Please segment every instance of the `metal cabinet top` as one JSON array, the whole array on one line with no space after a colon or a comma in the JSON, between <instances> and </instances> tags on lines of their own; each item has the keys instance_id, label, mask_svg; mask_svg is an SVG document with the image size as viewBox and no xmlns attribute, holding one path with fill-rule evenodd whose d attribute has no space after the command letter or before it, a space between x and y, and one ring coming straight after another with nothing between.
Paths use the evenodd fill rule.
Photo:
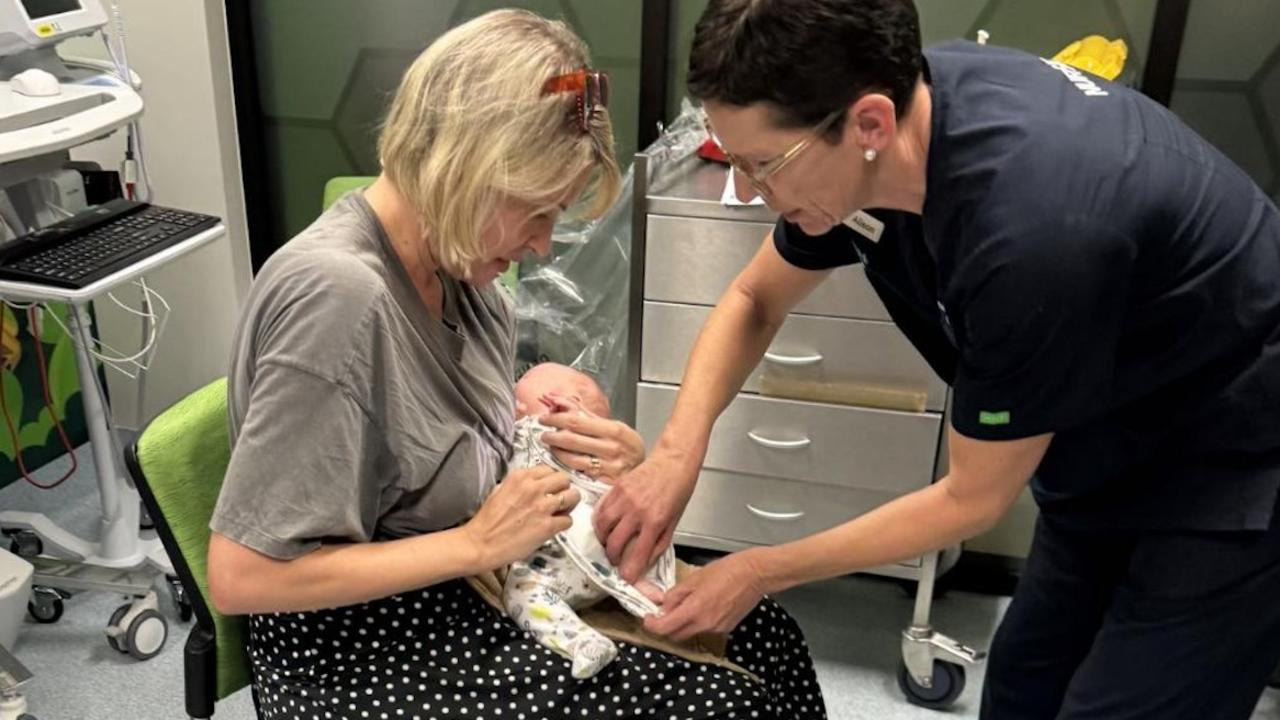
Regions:
<instances>
[{"instance_id":1,"label":"metal cabinet top","mask_svg":"<svg viewBox=\"0 0 1280 720\"><path fill-rule=\"evenodd\" d=\"M646 212L656 214L773 223L778 216L765 206L726 206L721 202L727 170L725 166L693 156L674 162L649 161L649 182L646 194Z\"/></svg>"}]
</instances>

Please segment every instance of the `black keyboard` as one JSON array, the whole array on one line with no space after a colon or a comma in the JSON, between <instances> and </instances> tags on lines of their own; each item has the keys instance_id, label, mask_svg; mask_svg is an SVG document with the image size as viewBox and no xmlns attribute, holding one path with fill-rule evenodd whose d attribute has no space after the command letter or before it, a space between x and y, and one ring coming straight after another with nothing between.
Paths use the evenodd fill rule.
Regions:
<instances>
[{"instance_id":1,"label":"black keyboard","mask_svg":"<svg viewBox=\"0 0 1280 720\"><path fill-rule=\"evenodd\" d=\"M88 209L72 217L0 245L0 279L36 283L74 289L82 288L162 250L190 238L220 222L219 218L130 200L117 199Z\"/></svg>"}]
</instances>

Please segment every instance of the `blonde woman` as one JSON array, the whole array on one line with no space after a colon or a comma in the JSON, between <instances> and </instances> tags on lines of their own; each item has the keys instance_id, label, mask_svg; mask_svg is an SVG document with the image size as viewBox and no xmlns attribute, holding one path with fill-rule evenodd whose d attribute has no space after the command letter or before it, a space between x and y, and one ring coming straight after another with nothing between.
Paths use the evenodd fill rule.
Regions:
<instances>
[{"instance_id":1,"label":"blonde woman","mask_svg":"<svg viewBox=\"0 0 1280 720\"><path fill-rule=\"evenodd\" d=\"M508 301L492 280L526 252L548 254L553 224L571 207L597 215L616 198L619 182L607 110L607 77L590 70L584 45L566 26L523 11L497 11L454 29L433 43L409 68L393 101L378 148L384 172L368 190L347 196L266 262L251 292L235 345L229 392L233 454L212 525L208 575L214 603L224 613L249 614L255 695L268 718L600 717L651 711L649 717L724 717L726 707L743 717L823 718L822 701L798 629L775 604L763 603L739 630L747 640L730 644L730 658L762 678L763 683L635 646L621 645L621 661L588 683L571 680L569 664L490 609L460 578L498 568L526 556L570 522L568 512L579 500L565 476L545 470L503 472L513 436L514 319ZM545 422L562 429L545 437L573 467L617 474L640 463L644 444L630 427L600 418L550 416Z\"/></svg>"}]
</instances>

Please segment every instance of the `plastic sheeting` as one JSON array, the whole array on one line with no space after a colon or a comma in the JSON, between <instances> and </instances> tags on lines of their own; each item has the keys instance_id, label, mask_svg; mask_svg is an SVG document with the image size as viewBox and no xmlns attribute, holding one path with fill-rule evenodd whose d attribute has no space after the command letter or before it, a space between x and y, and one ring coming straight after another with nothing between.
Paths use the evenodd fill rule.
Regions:
<instances>
[{"instance_id":1,"label":"plastic sheeting","mask_svg":"<svg viewBox=\"0 0 1280 720\"><path fill-rule=\"evenodd\" d=\"M632 239L633 169L627 169L620 197L602 217L592 222L565 222L556 228L549 258L522 260L514 297L518 323L517 374L538 363L551 361L569 365L595 377L615 408L629 408L634 391L625 378L629 310L628 306ZM654 159L650 167L660 168L692 155L706 138L701 111L685 101L679 116L644 153Z\"/></svg>"}]
</instances>

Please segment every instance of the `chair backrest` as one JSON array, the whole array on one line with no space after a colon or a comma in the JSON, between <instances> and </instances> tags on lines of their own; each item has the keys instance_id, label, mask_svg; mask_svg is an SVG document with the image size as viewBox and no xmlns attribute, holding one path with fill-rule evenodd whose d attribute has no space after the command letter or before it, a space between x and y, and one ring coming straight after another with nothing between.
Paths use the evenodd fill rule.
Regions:
<instances>
[{"instance_id":1,"label":"chair backrest","mask_svg":"<svg viewBox=\"0 0 1280 720\"><path fill-rule=\"evenodd\" d=\"M377 178L369 176L337 176L328 180L324 187L322 201L322 210L327 210L334 202L347 193L370 185ZM508 288L514 292L518 283L519 273L519 263L513 263L498 279Z\"/></svg>"},{"instance_id":2,"label":"chair backrest","mask_svg":"<svg viewBox=\"0 0 1280 720\"><path fill-rule=\"evenodd\" d=\"M223 377L181 399L150 422L127 452L126 462L180 580L186 588L199 626L213 634L216 644L216 699L221 699L250 683L246 618L221 616L208 600L207 555L211 533L209 525L230 458L227 410L227 383Z\"/></svg>"},{"instance_id":3,"label":"chair backrest","mask_svg":"<svg viewBox=\"0 0 1280 720\"><path fill-rule=\"evenodd\" d=\"M324 187L322 201L322 210L326 210L338 199L350 191L363 188L373 183L376 178L371 176L337 176L328 180Z\"/></svg>"}]
</instances>

